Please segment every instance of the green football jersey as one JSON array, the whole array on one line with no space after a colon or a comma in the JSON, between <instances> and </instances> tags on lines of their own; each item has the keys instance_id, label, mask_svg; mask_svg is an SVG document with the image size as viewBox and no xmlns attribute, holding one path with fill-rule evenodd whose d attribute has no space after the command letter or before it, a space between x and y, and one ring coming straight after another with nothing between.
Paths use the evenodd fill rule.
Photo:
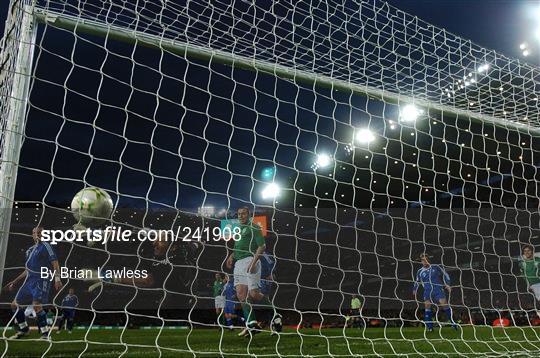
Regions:
<instances>
[{"instance_id":1,"label":"green football jersey","mask_svg":"<svg viewBox=\"0 0 540 358\"><path fill-rule=\"evenodd\" d=\"M234 248L234 259L239 260L248 257L253 257L258 247L264 245L265 241L260 227L258 225L250 223L243 225L239 225L240 229L240 240L235 241Z\"/></svg>"},{"instance_id":2,"label":"green football jersey","mask_svg":"<svg viewBox=\"0 0 540 358\"><path fill-rule=\"evenodd\" d=\"M529 286L535 284L540 283L540 257L534 257L529 260L520 259L519 263L520 269L526 279Z\"/></svg>"},{"instance_id":3,"label":"green football jersey","mask_svg":"<svg viewBox=\"0 0 540 358\"><path fill-rule=\"evenodd\" d=\"M214 297L222 295L224 284L224 282L223 281L219 281L215 280L213 284L213 293Z\"/></svg>"},{"instance_id":4,"label":"green football jersey","mask_svg":"<svg viewBox=\"0 0 540 358\"><path fill-rule=\"evenodd\" d=\"M360 309L361 307L361 300L358 298L353 298L351 301L351 308L354 309Z\"/></svg>"}]
</instances>

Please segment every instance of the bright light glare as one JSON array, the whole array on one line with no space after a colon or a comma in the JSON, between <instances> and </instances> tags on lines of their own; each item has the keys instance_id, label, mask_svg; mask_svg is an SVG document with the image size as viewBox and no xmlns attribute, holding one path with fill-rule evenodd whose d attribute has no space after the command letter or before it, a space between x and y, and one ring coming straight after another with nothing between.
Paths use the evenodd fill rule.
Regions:
<instances>
[{"instance_id":1,"label":"bright light glare","mask_svg":"<svg viewBox=\"0 0 540 358\"><path fill-rule=\"evenodd\" d=\"M270 183L262 190L261 194L263 199L274 199L280 195L281 189L276 183Z\"/></svg>"},{"instance_id":2,"label":"bright light glare","mask_svg":"<svg viewBox=\"0 0 540 358\"><path fill-rule=\"evenodd\" d=\"M357 131L356 136L356 141L359 143L368 143L372 142L375 138L374 134L368 129L361 129Z\"/></svg>"},{"instance_id":3,"label":"bright light glare","mask_svg":"<svg viewBox=\"0 0 540 358\"><path fill-rule=\"evenodd\" d=\"M525 50L527 48L527 44L525 43L521 43L520 45L520 49L523 50Z\"/></svg>"},{"instance_id":4,"label":"bright light glare","mask_svg":"<svg viewBox=\"0 0 540 358\"><path fill-rule=\"evenodd\" d=\"M530 54L529 50L524 50L522 54L523 54L524 57L526 57Z\"/></svg>"},{"instance_id":5,"label":"bright light glare","mask_svg":"<svg viewBox=\"0 0 540 358\"><path fill-rule=\"evenodd\" d=\"M415 121L422 112L422 111L415 106L411 104L407 105L401 110L400 117L402 121L406 121L407 122L412 121L410 122Z\"/></svg>"},{"instance_id":6,"label":"bright light glare","mask_svg":"<svg viewBox=\"0 0 540 358\"><path fill-rule=\"evenodd\" d=\"M320 154L317 156L317 160L316 163L317 167L321 168L329 166L331 164L332 160L330 156L326 154Z\"/></svg>"},{"instance_id":7,"label":"bright light glare","mask_svg":"<svg viewBox=\"0 0 540 358\"><path fill-rule=\"evenodd\" d=\"M478 72L481 73L486 72L489 68L489 64L484 64L478 67Z\"/></svg>"}]
</instances>

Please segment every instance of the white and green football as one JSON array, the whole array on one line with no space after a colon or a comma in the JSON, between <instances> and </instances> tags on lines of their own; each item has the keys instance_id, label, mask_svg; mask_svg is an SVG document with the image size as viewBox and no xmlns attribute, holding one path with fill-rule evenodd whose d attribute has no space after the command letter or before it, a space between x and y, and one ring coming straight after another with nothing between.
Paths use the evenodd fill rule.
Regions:
<instances>
[{"instance_id":1,"label":"white and green football","mask_svg":"<svg viewBox=\"0 0 540 358\"><path fill-rule=\"evenodd\" d=\"M86 227L99 224L104 220L110 218L113 208L113 203L109 194L103 189L95 187L89 187L81 190L75 195L71 203L71 210L74 217L77 220L78 224Z\"/></svg>"}]
</instances>

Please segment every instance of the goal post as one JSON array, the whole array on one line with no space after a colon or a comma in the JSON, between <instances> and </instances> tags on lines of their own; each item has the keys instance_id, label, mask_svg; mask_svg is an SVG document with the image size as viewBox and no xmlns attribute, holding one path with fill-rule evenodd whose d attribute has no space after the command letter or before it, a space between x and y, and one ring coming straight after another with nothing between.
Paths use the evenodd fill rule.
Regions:
<instances>
[{"instance_id":1,"label":"goal post","mask_svg":"<svg viewBox=\"0 0 540 358\"><path fill-rule=\"evenodd\" d=\"M28 5L14 8L7 22L13 26L6 29L1 56L2 62L1 76L2 80L2 96L5 104L2 109L2 135L0 141L0 233L1 237L0 246L0 265L2 272L0 279L0 287L3 287L4 265L7 252L8 239L10 231L11 215L13 206L20 152L22 144L29 92L34 51L37 29L37 25L32 7Z\"/></svg>"},{"instance_id":2,"label":"goal post","mask_svg":"<svg viewBox=\"0 0 540 358\"><path fill-rule=\"evenodd\" d=\"M311 72L258 59L201 46L169 39L163 36L148 34L135 30L130 30L90 19L77 17L39 8L34 10L36 20L41 23L48 23L55 27L133 44L160 49L186 58L201 59L252 71L260 71L277 76L281 78L319 87L340 91L349 91L359 95L364 95L393 104L413 103L418 106L437 113L441 113L483 122L490 123L531 133L540 133L540 129L528 126L521 122L504 120L498 117L481 114L418 98L352 82L333 78L321 73Z\"/></svg>"}]
</instances>

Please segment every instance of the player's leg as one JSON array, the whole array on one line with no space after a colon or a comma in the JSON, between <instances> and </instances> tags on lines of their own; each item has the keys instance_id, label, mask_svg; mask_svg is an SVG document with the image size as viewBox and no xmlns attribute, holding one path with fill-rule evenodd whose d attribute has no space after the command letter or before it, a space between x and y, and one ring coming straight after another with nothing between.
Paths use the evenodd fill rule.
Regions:
<instances>
[{"instance_id":1,"label":"player's leg","mask_svg":"<svg viewBox=\"0 0 540 358\"><path fill-rule=\"evenodd\" d=\"M538 310L538 306L540 305L540 283L536 284L534 284L530 286L530 290L532 291L534 295L536 300L535 304L536 308L535 306L537 316L540 317L540 310Z\"/></svg>"},{"instance_id":2,"label":"player's leg","mask_svg":"<svg viewBox=\"0 0 540 358\"><path fill-rule=\"evenodd\" d=\"M446 298L444 297L440 297L438 301L441 308L444 312L446 314L447 318L451 323L452 324L452 328L457 329L457 324L454 322L451 309Z\"/></svg>"},{"instance_id":3,"label":"player's leg","mask_svg":"<svg viewBox=\"0 0 540 358\"><path fill-rule=\"evenodd\" d=\"M41 339L48 339L49 331L49 327L47 324L47 320L46 313L42 305L48 304L48 299L50 286L50 282L47 280L39 280L34 283L31 288L32 292L33 300L32 302L36 313L36 318L39 332L41 333Z\"/></svg>"},{"instance_id":4,"label":"player's leg","mask_svg":"<svg viewBox=\"0 0 540 358\"><path fill-rule=\"evenodd\" d=\"M216 303L218 312L218 323L222 325L226 324L225 323L224 309L225 305L225 297L222 295L216 297L217 299Z\"/></svg>"},{"instance_id":5,"label":"player's leg","mask_svg":"<svg viewBox=\"0 0 540 358\"><path fill-rule=\"evenodd\" d=\"M46 313L40 301L36 300L33 301L34 309L36 312L38 329L43 339L44 338L48 338L49 328L48 324L47 323Z\"/></svg>"},{"instance_id":6,"label":"player's leg","mask_svg":"<svg viewBox=\"0 0 540 358\"><path fill-rule=\"evenodd\" d=\"M16 298L11 302L11 307L14 317L15 330L17 331L16 334L10 337L12 339L17 339L22 337L28 335L29 331L28 325L26 321L26 317L24 313L24 309L19 305Z\"/></svg>"},{"instance_id":7,"label":"player's leg","mask_svg":"<svg viewBox=\"0 0 540 358\"><path fill-rule=\"evenodd\" d=\"M74 317L75 313L74 310L70 310L67 317L67 324L66 322L67 329L69 334L71 334L73 329L74 323Z\"/></svg>"},{"instance_id":8,"label":"player's leg","mask_svg":"<svg viewBox=\"0 0 540 358\"><path fill-rule=\"evenodd\" d=\"M273 279L271 275L260 280L260 291L262 295L264 295L265 299L263 302L267 301L270 315L270 323L271 321L270 327L272 331L272 335L273 335L282 331L282 315L278 313L276 309L271 300L271 297L273 285Z\"/></svg>"},{"instance_id":9,"label":"player's leg","mask_svg":"<svg viewBox=\"0 0 540 358\"><path fill-rule=\"evenodd\" d=\"M228 329L233 330L233 321L236 317L235 310L236 302L232 300L228 299L226 299L224 309L225 324Z\"/></svg>"},{"instance_id":10,"label":"player's leg","mask_svg":"<svg viewBox=\"0 0 540 358\"><path fill-rule=\"evenodd\" d=\"M247 269L252 259L253 258L248 257L237 261L235 264L234 271L235 284L236 294L242 308L243 315L245 319L246 323L246 329L243 330L237 335L242 336L246 336L249 332L250 326L256 325L255 314L248 300L248 278Z\"/></svg>"},{"instance_id":11,"label":"player's leg","mask_svg":"<svg viewBox=\"0 0 540 358\"><path fill-rule=\"evenodd\" d=\"M9 338L12 339L18 339L23 337L29 334L29 327L24 313L24 309L21 305L29 303L32 299L32 292L30 288L32 282L26 280L17 293L14 299L11 304L11 308L13 313L16 332L17 333Z\"/></svg>"},{"instance_id":12,"label":"player's leg","mask_svg":"<svg viewBox=\"0 0 540 358\"><path fill-rule=\"evenodd\" d=\"M59 334L61 331L63 327L66 317L66 310L62 310L62 314L58 317L57 324L57 332L55 333Z\"/></svg>"},{"instance_id":13,"label":"player's leg","mask_svg":"<svg viewBox=\"0 0 540 358\"><path fill-rule=\"evenodd\" d=\"M424 321L426 325L427 330L431 332L432 330L433 332L433 313L431 307L431 300L429 299L424 298Z\"/></svg>"}]
</instances>

